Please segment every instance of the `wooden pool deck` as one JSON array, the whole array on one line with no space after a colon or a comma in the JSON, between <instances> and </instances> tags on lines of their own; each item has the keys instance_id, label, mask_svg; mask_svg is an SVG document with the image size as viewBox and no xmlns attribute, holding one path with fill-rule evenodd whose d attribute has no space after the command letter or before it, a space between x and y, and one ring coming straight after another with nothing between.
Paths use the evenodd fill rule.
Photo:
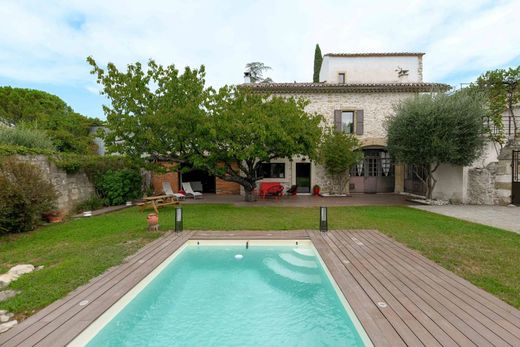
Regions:
<instances>
[{"instance_id":1,"label":"wooden pool deck","mask_svg":"<svg viewBox=\"0 0 520 347\"><path fill-rule=\"evenodd\" d=\"M113 268L22 322L14 328L0 336L0 346L61 346L66 345L188 240L233 239L251 240L256 239L310 239L313 243L374 345L385 346L520 346L520 311L512 307L420 255L376 231L366 230L321 232L313 231L218 232L198 231L186 231L180 234L170 233L150 243L119 266Z\"/></svg>"}]
</instances>

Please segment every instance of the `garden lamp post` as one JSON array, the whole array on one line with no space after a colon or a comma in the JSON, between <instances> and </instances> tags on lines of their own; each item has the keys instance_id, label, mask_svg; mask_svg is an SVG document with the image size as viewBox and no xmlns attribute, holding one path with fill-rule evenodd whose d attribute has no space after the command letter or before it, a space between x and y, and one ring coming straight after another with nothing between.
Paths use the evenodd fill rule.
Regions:
<instances>
[{"instance_id":1,"label":"garden lamp post","mask_svg":"<svg viewBox=\"0 0 520 347\"><path fill-rule=\"evenodd\" d=\"M320 231L323 232L327 232L328 230L328 224L327 207L320 207Z\"/></svg>"},{"instance_id":2,"label":"garden lamp post","mask_svg":"<svg viewBox=\"0 0 520 347\"><path fill-rule=\"evenodd\" d=\"M183 212L181 207L176 207L175 211L174 222L175 228L175 232L181 232L183 229Z\"/></svg>"}]
</instances>

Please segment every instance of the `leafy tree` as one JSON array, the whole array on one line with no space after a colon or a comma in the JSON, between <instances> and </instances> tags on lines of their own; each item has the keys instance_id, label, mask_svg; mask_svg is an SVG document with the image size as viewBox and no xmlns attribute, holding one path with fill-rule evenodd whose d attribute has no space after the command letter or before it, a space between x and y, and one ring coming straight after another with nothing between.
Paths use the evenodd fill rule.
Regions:
<instances>
[{"instance_id":1,"label":"leafy tree","mask_svg":"<svg viewBox=\"0 0 520 347\"><path fill-rule=\"evenodd\" d=\"M477 79L477 87L482 92L486 98L490 114L489 120L493 126L494 130L489 132L491 139L503 145L505 139L503 120L503 113L508 112L512 121L514 134L518 134L520 124L514 114L514 106L520 102L520 66L515 68L501 69L486 72Z\"/></svg>"},{"instance_id":2,"label":"leafy tree","mask_svg":"<svg viewBox=\"0 0 520 347\"><path fill-rule=\"evenodd\" d=\"M207 131L199 137L200 150L193 152L189 159L196 167L203 168L225 181L235 182L244 187L246 200L250 201L254 199L252 194L257 181L262 178L256 175L261 164L276 158L289 158L295 155L303 155L315 160L317 156L317 147L322 131L319 125L322 120L321 116L307 114L304 110L307 102L301 99L274 97L252 93L249 89L239 89L232 87L225 87L220 89L208 118Z\"/></svg>"},{"instance_id":3,"label":"leafy tree","mask_svg":"<svg viewBox=\"0 0 520 347\"><path fill-rule=\"evenodd\" d=\"M0 119L7 124L32 128L43 130L50 136L56 149L63 152L90 153L93 148L93 143L89 133L90 125L101 123L99 120L91 119L74 112L71 107L58 97L42 91L29 89L6 87L0 87Z\"/></svg>"},{"instance_id":4,"label":"leafy tree","mask_svg":"<svg viewBox=\"0 0 520 347\"><path fill-rule=\"evenodd\" d=\"M426 166L426 177L422 178L416 171L416 176L426 184L426 198L431 199L437 180L433 175L438 168L440 164L469 165L481 155L484 139L485 129L483 119L487 114L480 100L470 93L462 91L452 95L421 95L404 101L397 107L395 117L389 118L387 122L388 138L388 148L390 153L396 161L417 167Z\"/></svg>"},{"instance_id":5,"label":"leafy tree","mask_svg":"<svg viewBox=\"0 0 520 347\"><path fill-rule=\"evenodd\" d=\"M314 65L313 82L316 83L320 83L319 79L320 71L323 59L321 51L319 44L316 44L315 52L314 57Z\"/></svg>"},{"instance_id":6,"label":"leafy tree","mask_svg":"<svg viewBox=\"0 0 520 347\"><path fill-rule=\"evenodd\" d=\"M264 78L263 73L268 70L271 70L271 67L268 66L261 62L253 62L246 64L246 71L250 73L250 78L252 83L262 82L263 83L268 83L273 82L271 78L267 77L268 78Z\"/></svg>"},{"instance_id":7,"label":"leafy tree","mask_svg":"<svg viewBox=\"0 0 520 347\"><path fill-rule=\"evenodd\" d=\"M343 194L348 193L348 184L350 177L349 171L351 167L357 163L361 158L361 153L355 150L359 148L360 144L358 140L354 135L328 129L319 148L319 162L324 166L327 173L337 184L337 194Z\"/></svg>"},{"instance_id":8,"label":"leafy tree","mask_svg":"<svg viewBox=\"0 0 520 347\"><path fill-rule=\"evenodd\" d=\"M93 58L87 58L99 83L103 85L102 93L110 99L111 105L104 107L110 132L106 138L109 151L125 154L137 161L148 159L168 159L187 164L194 168L204 169L222 179L242 185L250 201L257 181L257 169L261 163L277 157L290 157L297 154L315 157L317 143L321 135L320 117L307 115L304 110L306 104L303 100L287 99L256 94L245 88L223 87L217 92L205 86L203 65L200 69L186 68L182 74L172 65L163 67L150 60L146 70L138 63L128 65L127 71L120 71L111 63L106 71L98 66Z\"/></svg>"},{"instance_id":9,"label":"leafy tree","mask_svg":"<svg viewBox=\"0 0 520 347\"><path fill-rule=\"evenodd\" d=\"M103 86L101 93L111 101L110 105L103 106L107 119L108 132L104 136L108 152L124 154L138 161L145 153L149 160L154 161L161 159L182 160L183 155L189 151L195 151L199 145L196 136L201 130L199 126L204 125L209 101L213 91L205 87L205 70L203 65L198 69L186 68L182 74L172 65L164 67L150 59L145 69L140 62L128 65L127 71L119 71L114 64L109 63L106 70L100 68L91 56L86 59L92 67L91 73L97 76L97 82Z\"/></svg>"}]
</instances>

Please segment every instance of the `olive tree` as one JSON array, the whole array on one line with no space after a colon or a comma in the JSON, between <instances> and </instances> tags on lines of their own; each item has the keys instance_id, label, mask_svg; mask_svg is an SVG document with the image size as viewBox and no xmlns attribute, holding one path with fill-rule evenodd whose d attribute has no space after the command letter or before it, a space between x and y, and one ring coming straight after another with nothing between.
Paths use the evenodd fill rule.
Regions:
<instances>
[{"instance_id":1,"label":"olive tree","mask_svg":"<svg viewBox=\"0 0 520 347\"><path fill-rule=\"evenodd\" d=\"M388 148L395 161L416 167L424 166L427 170L425 179L418 172L414 173L426 186L426 198L431 199L437 180L433 175L441 164L469 165L481 155L484 142L485 129L484 124L486 112L480 100L472 94L463 91L450 95L441 94L433 95L419 95L404 101L396 109L396 115L387 120L388 142Z\"/></svg>"}]
</instances>

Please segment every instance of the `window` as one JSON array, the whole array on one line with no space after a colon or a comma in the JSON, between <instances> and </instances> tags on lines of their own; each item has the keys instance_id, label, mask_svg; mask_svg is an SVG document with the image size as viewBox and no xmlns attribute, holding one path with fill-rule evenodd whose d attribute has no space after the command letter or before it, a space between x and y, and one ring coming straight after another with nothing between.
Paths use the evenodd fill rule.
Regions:
<instances>
[{"instance_id":1,"label":"window","mask_svg":"<svg viewBox=\"0 0 520 347\"><path fill-rule=\"evenodd\" d=\"M267 178L285 178L285 164L283 163L263 163L259 166L257 174L258 177Z\"/></svg>"},{"instance_id":2,"label":"window","mask_svg":"<svg viewBox=\"0 0 520 347\"><path fill-rule=\"evenodd\" d=\"M341 129L343 132L351 134L354 133L354 112L352 111L342 111L341 116Z\"/></svg>"},{"instance_id":3,"label":"window","mask_svg":"<svg viewBox=\"0 0 520 347\"><path fill-rule=\"evenodd\" d=\"M339 73L338 76L338 83L341 84L345 84L345 73Z\"/></svg>"}]
</instances>

